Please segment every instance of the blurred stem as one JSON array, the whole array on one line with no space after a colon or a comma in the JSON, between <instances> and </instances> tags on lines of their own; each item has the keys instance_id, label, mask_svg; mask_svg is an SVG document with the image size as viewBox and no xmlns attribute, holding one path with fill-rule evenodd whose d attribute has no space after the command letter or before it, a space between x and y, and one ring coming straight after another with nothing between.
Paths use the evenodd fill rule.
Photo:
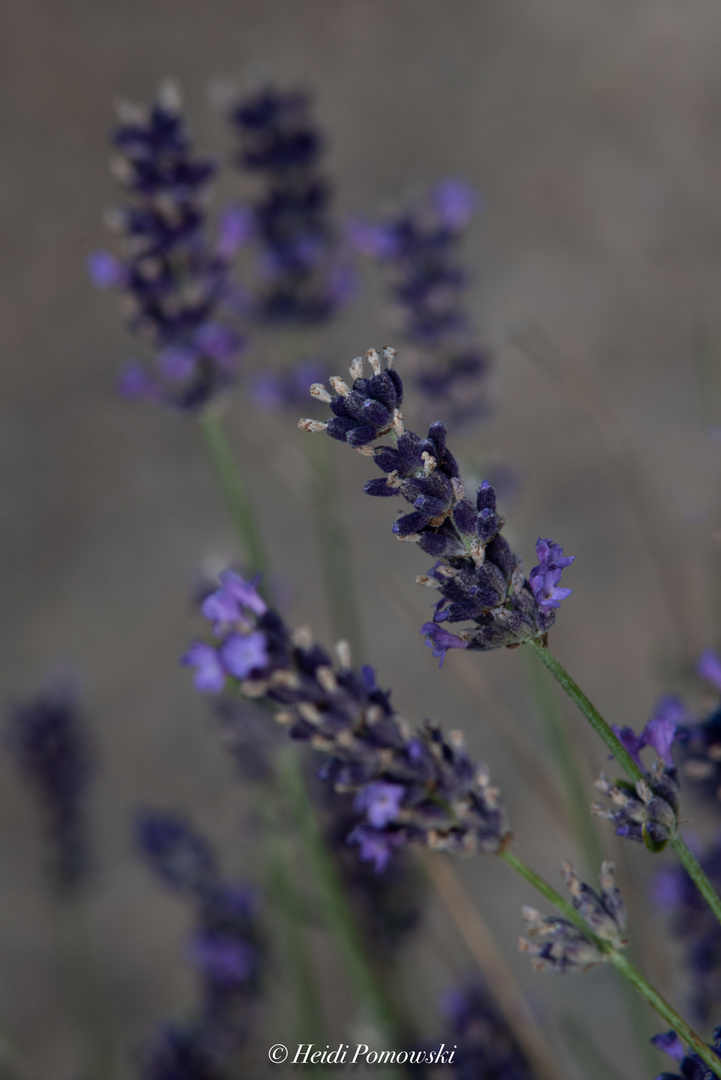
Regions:
<instances>
[{"instance_id":1,"label":"blurred stem","mask_svg":"<svg viewBox=\"0 0 721 1080\"><path fill-rule=\"evenodd\" d=\"M521 988L475 904L459 877L449 858L435 853L422 852L421 862L434 888L451 915L462 938L481 970L489 990L495 999L519 1045L522 1049L537 1080L559 1080L559 1070L555 1055L549 1046L535 1017L526 1002Z\"/></svg>"},{"instance_id":2,"label":"blurred stem","mask_svg":"<svg viewBox=\"0 0 721 1080\"><path fill-rule=\"evenodd\" d=\"M611 728L559 662L547 648L536 641L529 641L528 645L563 688L602 739L609 750L619 762L632 780L637 781L644 778L644 774L631 757ZM721 899L683 838L678 833L669 843L701 894L708 904L717 920L721 923Z\"/></svg>"},{"instance_id":3,"label":"blurred stem","mask_svg":"<svg viewBox=\"0 0 721 1080\"><path fill-rule=\"evenodd\" d=\"M594 821L591 815L587 790L581 771L572 735L568 728L566 720L538 666L530 657L530 653L524 652L526 675L542 726L547 745L563 782L568 813L579 848L583 854L587 870L595 871L603 859L603 853Z\"/></svg>"},{"instance_id":4,"label":"blurred stem","mask_svg":"<svg viewBox=\"0 0 721 1080\"><path fill-rule=\"evenodd\" d=\"M216 411L208 410L201 415L199 420L237 538L249 573L264 573L266 590L268 586L267 573L267 557L250 500L246 491L220 416Z\"/></svg>"},{"instance_id":5,"label":"blurred stem","mask_svg":"<svg viewBox=\"0 0 721 1080\"><path fill-rule=\"evenodd\" d=\"M269 891L280 918L280 935L282 942L282 954L287 960L294 986L297 1015L297 1043L323 1041L324 1028L318 982L303 926L303 906L292 876L286 871L292 861L288 849L288 839L278 812L278 801L261 791L259 803L264 827Z\"/></svg>"},{"instance_id":6,"label":"blurred stem","mask_svg":"<svg viewBox=\"0 0 721 1080\"><path fill-rule=\"evenodd\" d=\"M321 560L322 573L327 607L330 614L333 634L348 641L355 656L364 657L364 651L355 583L348 533L342 518L342 494L339 483L335 456L329 439L305 438L304 443L310 472L316 533Z\"/></svg>"},{"instance_id":7,"label":"blurred stem","mask_svg":"<svg viewBox=\"0 0 721 1080\"><path fill-rule=\"evenodd\" d=\"M721 1061L714 1052L671 1006L644 978L625 956L610 944L592 933L576 909L548 883L512 852L508 849L498 856L551 903L591 941L607 956L608 960L628 981L637 991L676 1032L679 1036L711 1069L714 1075L721 1078Z\"/></svg>"},{"instance_id":8,"label":"blurred stem","mask_svg":"<svg viewBox=\"0 0 721 1080\"><path fill-rule=\"evenodd\" d=\"M86 923L83 898L77 895L59 897L56 905L58 935L72 1013L78 1030L85 1034L85 1058L84 1069L88 1076L107 1078L119 1075L119 1066L112 1029L109 1018L108 997L101 983Z\"/></svg>"},{"instance_id":9,"label":"blurred stem","mask_svg":"<svg viewBox=\"0 0 721 1080\"><path fill-rule=\"evenodd\" d=\"M291 747L279 754L279 775L287 793L297 827L301 836L326 923L331 931L355 992L367 1016L380 1036L388 1039L392 1045L396 1040L392 1006L383 988L378 981L367 957L367 951L346 898L334 864L328 852L313 808L307 796L302 775L300 759L296 749Z\"/></svg>"}]
</instances>

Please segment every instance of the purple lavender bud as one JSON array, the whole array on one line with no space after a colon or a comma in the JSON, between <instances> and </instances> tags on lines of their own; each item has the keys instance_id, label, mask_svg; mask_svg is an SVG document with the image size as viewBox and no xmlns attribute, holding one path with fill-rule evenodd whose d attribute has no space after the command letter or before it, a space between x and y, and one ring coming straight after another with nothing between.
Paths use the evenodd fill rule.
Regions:
<instances>
[{"instance_id":1,"label":"purple lavender bud","mask_svg":"<svg viewBox=\"0 0 721 1080\"><path fill-rule=\"evenodd\" d=\"M441 221L452 230L461 231L465 228L477 209L479 200L476 191L470 184L458 179L449 178L436 185L432 192L432 199Z\"/></svg>"},{"instance_id":2,"label":"purple lavender bud","mask_svg":"<svg viewBox=\"0 0 721 1080\"><path fill-rule=\"evenodd\" d=\"M102 251L95 251L89 256L87 262L88 272L94 285L101 290L120 286L125 283L126 278L125 271L121 263L112 254Z\"/></svg>"},{"instance_id":3,"label":"purple lavender bud","mask_svg":"<svg viewBox=\"0 0 721 1080\"><path fill-rule=\"evenodd\" d=\"M173 813L154 811L144 811L139 814L135 824L135 838L138 849L154 873L169 887L180 892L201 893L215 879L217 872L215 856L209 844L192 826L185 817Z\"/></svg>"},{"instance_id":4,"label":"purple lavender bud","mask_svg":"<svg viewBox=\"0 0 721 1080\"><path fill-rule=\"evenodd\" d=\"M361 860L372 863L377 874L384 871L388 865L394 848L402 842L399 835L380 832L366 826L358 826L347 836L347 843L358 845Z\"/></svg>"},{"instance_id":5,"label":"purple lavender bud","mask_svg":"<svg viewBox=\"0 0 721 1080\"><path fill-rule=\"evenodd\" d=\"M218 693L223 689L226 679L226 674L217 652L212 646L197 641L186 651L181 660L181 665L195 668L194 685L197 690L202 693Z\"/></svg>"},{"instance_id":6,"label":"purple lavender bud","mask_svg":"<svg viewBox=\"0 0 721 1080\"><path fill-rule=\"evenodd\" d=\"M721 691L721 658L716 652L711 649L705 649L702 653L697 666L696 670L699 677L713 684L717 689Z\"/></svg>"},{"instance_id":7,"label":"purple lavender bud","mask_svg":"<svg viewBox=\"0 0 721 1080\"><path fill-rule=\"evenodd\" d=\"M443 666L443 662L448 649L460 648L464 649L468 647L468 642L445 630L435 622L427 622L421 628L421 633L425 635L426 644L433 650L433 656L440 659L439 668Z\"/></svg>"},{"instance_id":8,"label":"purple lavender bud","mask_svg":"<svg viewBox=\"0 0 721 1080\"><path fill-rule=\"evenodd\" d=\"M595 784L611 801L616 809L600 803L593 804L592 811L595 816L613 822L618 836L641 842L653 853L661 851L676 834L678 825L679 793L676 770L666 768L658 760L654 765L648 778L641 779L634 785L625 781L611 782L603 773Z\"/></svg>"},{"instance_id":9,"label":"purple lavender bud","mask_svg":"<svg viewBox=\"0 0 721 1080\"><path fill-rule=\"evenodd\" d=\"M78 888L86 877L88 869L87 828L85 817L85 805L91 773L92 754L77 700L77 691L69 681L58 679L49 682L37 697L11 707L7 735L8 749L39 804L48 836L51 878L54 886L61 891L70 891Z\"/></svg>"},{"instance_id":10,"label":"purple lavender bud","mask_svg":"<svg viewBox=\"0 0 721 1080\"><path fill-rule=\"evenodd\" d=\"M458 852L502 850L511 838L508 821L497 790L491 786L486 770L469 760L459 733L447 740L431 721L412 734L391 707L388 694L377 688L372 670L352 671L343 646L336 662L302 630L292 635L278 614L253 600L240 611L241 621L229 624L207 600L204 609L219 639L215 648L224 669L240 681L240 693L278 709L278 718L293 738L307 741L330 756L323 776L339 790L356 795L356 808L365 811L367 822L352 834L352 839L378 867L386 863L393 848L414 842ZM224 587L256 597L255 589L235 576L224 575Z\"/></svg>"},{"instance_id":11,"label":"purple lavender bud","mask_svg":"<svg viewBox=\"0 0 721 1080\"><path fill-rule=\"evenodd\" d=\"M627 726L622 727L612 724L612 729L639 768L643 769L644 767L640 757L640 752L646 744L645 737L645 730L638 736L631 727Z\"/></svg>"}]
</instances>

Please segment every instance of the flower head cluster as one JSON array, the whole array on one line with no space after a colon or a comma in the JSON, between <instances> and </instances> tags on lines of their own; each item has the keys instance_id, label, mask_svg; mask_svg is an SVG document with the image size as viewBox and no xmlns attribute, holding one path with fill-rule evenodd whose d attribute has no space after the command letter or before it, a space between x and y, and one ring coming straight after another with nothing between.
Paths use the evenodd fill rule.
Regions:
<instances>
[{"instance_id":1,"label":"flower head cluster","mask_svg":"<svg viewBox=\"0 0 721 1080\"><path fill-rule=\"evenodd\" d=\"M352 387L337 377L330 380L334 395L317 383L311 389L312 396L329 404L334 415L330 421L300 420L300 428L312 432L322 431L371 455L385 477L365 483L365 493L380 497L402 496L414 509L398 518L392 527L397 538L415 543L438 562L419 582L438 589L441 595L432 620L421 628L436 655L442 659L449 648L487 649L518 644L543 637L555 621L555 610L571 590L558 587L562 570L574 560L564 556L561 546L549 540L539 540L536 547L540 563L525 580L520 562L501 533L504 522L496 510L495 489L485 480L478 489L474 502L466 497L456 461L447 446L445 425L433 422L425 439L404 428L400 407L403 391L402 382L392 366L395 350L385 347L380 358L374 349L365 354L373 373L370 379L363 378L363 358L357 357L350 366ZM440 623L472 622L459 636L445 630ZM395 445L370 446L384 435L392 435Z\"/></svg>"},{"instance_id":2,"label":"flower head cluster","mask_svg":"<svg viewBox=\"0 0 721 1080\"><path fill-rule=\"evenodd\" d=\"M695 1015L706 1024L721 1011L721 928L685 869L677 864L663 868L657 875L653 883L653 898L663 914L667 916L672 934L680 941L683 948L684 965L689 975L690 1003ZM703 870L715 889L721 888L721 838L703 851L696 853Z\"/></svg>"},{"instance_id":3,"label":"flower head cluster","mask_svg":"<svg viewBox=\"0 0 721 1080\"><path fill-rule=\"evenodd\" d=\"M486 1077L490 1080L533 1080L533 1072L516 1042L506 1022L494 1006L487 990L477 981L462 987L456 987L444 997L443 1010L448 1021L456 1048L452 1065L453 1074L460 1080L476 1080L480 1077Z\"/></svg>"},{"instance_id":4,"label":"flower head cluster","mask_svg":"<svg viewBox=\"0 0 721 1080\"><path fill-rule=\"evenodd\" d=\"M651 747L658 756L648 773L634 784L625 780L611 781L603 773L596 783L597 787L609 797L615 808L597 802L591 809L596 816L614 822L617 835L642 842L653 852L659 852L675 836L678 822L679 800L678 772L674 765L671 750L677 731L676 719L678 703L675 699L668 698L661 701L654 716L638 736L630 727L621 728L613 724L613 729L639 768L645 769L639 754L644 747Z\"/></svg>"},{"instance_id":5,"label":"flower head cluster","mask_svg":"<svg viewBox=\"0 0 721 1080\"><path fill-rule=\"evenodd\" d=\"M586 884L580 882L571 865L566 862L561 867L572 898L573 906L582 918L592 936L588 936L567 919L554 917L547 919L531 907L524 908L523 913L529 934L539 941L520 940L519 947L533 957L533 967L539 971L548 971L559 974L585 972L608 961L610 953L623 948L627 943L625 903L615 883L613 863L603 862L600 876L601 894Z\"/></svg>"},{"instance_id":6,"label":"flower head cluster","mask_svg":"<svg viewBox=\"0 0 721 1080\"><path fill-rule=\"evenodd\" d=\"M713 1080L713 1074L710 1069L697 1054L685 1049L681 1040L673 1030L666 1033L654 1036L650 1041L657 1047L678 1063L680 1072L676 1073L663 1072L657 1076L655 1080ZM716 1052L721 1062L721 1027L716 1027L713 1033L714 1043L709 1047Z\"/></svg>"},{"instance_id":7,"label":"flower head cluster","mask_svg":"<svg viewBox=\"0 0 721 1080\"><path fill-rule=\"evenodd\" d=\"M34 791L44 817L50 845L51 872L54 884L61 890L72 890L82 882L88 867L85 804L91 773L91 753L87 734L80 715L75 691L68 683L58 681L48 685L37 697L14 706L9 717L8 742L9 750L29 785Z\"/></svg>"},{"instance_id":8,"label":"flower head cluster","mask_svg":"<svg viewBox=\"0 0 721 1080\"><path fill-rule=\"evenodd\" d=\"M219 874L214 853L208 843L185 818L168 813L146 811L139 816L136 825L137 844L146 861L164 884L177 892L188 896L194 904L195 924L187 945L188 957L200 980L203 1000L203 1020L214 1037L221 1030L232 1027L238 1037L238 1009L257 993L262 969L262 945L259 931L255 897L248 887L223 879Z\"/></svg>"},{"instance_id":9,"label":"flower head cluster","mask_svg":"<svg viewBox=\"0 0 721 1080\"><path fill-rule=\"evenodd\" d=\"M388 266L391 278L391 295L399 316L400 332L410 344L419 350L420 360L415 380L419 390L432 403L443 402L454 422L473 418L487 410L483 377L489 365L486 349L477 342L464 302L469 278L459 259L458 250L462 236L476 209L478 198L469 184L457 179L446 179L433 187L421 201L377 223L359 218L350 222L348 232L351 241L357 249Z\"/></svg>"},{"instance_id":10,"label":"flower head cluster","mask_svg":"<svg viewBox=\"0 0 721 1080\"><path fill-rule=\"evenodd\" d=\"M113 171L129 198L129 205L112 213L108 222L122 234L126 246L122 260L106 252L96 252L88 259L91 276L98 287L121 289L130 330L147 341L155 352L152 368L135 362L127 366L121 378L121 391L128 397L154 401L193 413L233 382L242 342L227 316L234 290L231 280L231 264L236 251L247 235L247 215L232 210L221 219L215 238L210 238L205 203L208 187L217 171L213 160L195 157L174 86L165 83L151 108L122 105L119 124L112 136L117 155Z\"/></svg>"},{"instance_id":11,"label":"flower head cluster","mask_svg":"<svg viewBox=\"0 0 721 1080\"><path fill-rule=\"evenodd\" d=\"M267 607L254 586L230 572L221 575L222 587L205 601L202 612L214 623L215 642L193 644L182 661L195 668L197 689L220 691L228 678L237 682L244 696L265 700L277 708L277 717L295 739L305 741L330 755L322 774L338 791L352 793L363 819L348 839L360 846L361 856L383 869L395 848L413 842L457 852L498 852L508 844L511 836L504 808L484 766L475 765L468 756L460 732L448 736L431 720L413 732L391 707L388 693L378 688L372 668L352 669L347 644L340 644L334 661L305 628L292 633L277 613Z\"/></svg>"},{"instance_id":12,"label":"flower head cluster","mask_svg":"<svg viewBox=\"0 0 721 1080\"><path fill-rule=\"evenodd\" d=\"M257 270L261 283L255 295L255 315L260 322L277 327L317 325L329 319L354 291L350 267L339 250L338 239L330 217L332 190L319 165L324 149L322 137L312 117L309 98L303 93L268 87L235 105L229 117L238 139L237 166L262 178L262 190L250 209L251 234L258 251Z\"/></svg>"}]
</instances>

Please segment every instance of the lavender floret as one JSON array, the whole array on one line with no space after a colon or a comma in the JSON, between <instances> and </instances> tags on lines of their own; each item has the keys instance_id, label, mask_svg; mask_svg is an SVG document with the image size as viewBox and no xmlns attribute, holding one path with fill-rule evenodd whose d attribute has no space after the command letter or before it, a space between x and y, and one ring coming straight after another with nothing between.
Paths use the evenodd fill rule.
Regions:
<instances>
[{"instance_id":1,"label":"lavender floret","mask_svg":"<svg viewBox=\"0 0 721 1080\"><path fill-rule=\"evenodd\" d=\"M53 883L62 892L75 890L81 885L88 871L87 827L85 817L85 804L91 775L92 755L86 730L80 714L76 691L69 682L57 680L48 684L36 698L17 704L11 709L7 734L8 748L29 786L33 789L43 815L49 840L50 870Z\"/></svg>"},{"instance_id":2,"label":"lavender floret","mask_svg":"<svg viewBox=\"0 0 721 1080\"><path fill-rule=\"evenodd\" d=\"M582 918L591 934L610 948L602 948L567 919L554 917L546 919L532 907L524 907L523 912L529 934L539 941L519 940L519 949L531 955L534 970L559 974L581 973L608 962L611 953L624 948L628 941L625 905L615 882L613 863L602 862L600 878L601 890L600 894L578 879L570 863L562 864L562 871L571 894L573 906Z\"/></svg>"},{"instance_id":3,"label":"lavender floret","mask_svg":"<svg viewBox=\"0 0 721 1080\"><path fill-rule=\"evenodd\" d=\"M484 767L471 762L459 732L447 738L436 723L428 721L414 733L392 708L388 694L377 687L373 670L367 667L358 672L351 669L347 646L341 644L335 662L305 629L291 633L277 613L267 608L257 593L236 575L225 573L222 588L205 602L204 610L214 624L217 655L230 683L235 683L246 697L268 702L277 709L277 719L286 726L292 738L306 742L329 755L321 776L341 792L352 793L364 817L349 839L360 846L361 854L382 870L394 849L413 842L456 852L499 852L509 843L511 836L505 811ZM227 656L228 640L263 641L264 664L239 677ZM236 623L220 622L214 618L217 602L222 607L230 589L246 598L238 604ZM198 652L195 644L182 660L191 665Z\"/></svg>"},{"instance_id":4,"label":"lavender floret","mask_svg":"<svg viewBox=\"0 0 721 1080\"><path fill-rule=\"evenodd\" d=\"M87 265L97 287L120 289L130 330L150 345L154 353L152 365L130 362L120 376L120 390L125 397L152 401L195 414L233 383L243 343L228 313L237 293L231 277L231 262L247 231L242 212L228 212L220 219L215 237L211 239L205 202L217 168L212 160L195 156L181 112L179 94L173 85L164 83L154 104L148 108L124 105L112 140L118 154L112 170L129 197L129 206L113 212L108 221L123 236L125 251L121 260L105 252L93 252Z\"/></svg>"},{"instance_id":5,"label":"lavender floret","mask_svg":"<svg viewBox=\"0 0 721 1080\"><path fill-rule=\"evenodd\" d=\"M310 432L324 432L372 457L385 476L365 483L365 493L377 497L402 496L414 509L398 518L392 528L397 538L414 543L437 561L430 571L416 580L441 592L432 621L422 628L435 656L442 660L449 648L489 649L543 639L555 620L555 610L571 590L559 587L561 573L574 559L563 555L561 546L549 540L538 540L537 549L540 562L526 581L520 562L502 535L503 520L497 511L495 490L486 480L479 486L474 503L466 497L457 462L446 444L446 428L440 421L430 425L426 439L405 429L400 408L403 386L392 365L396 350L384 348L380 357L374 349L365 354L373 375L370 380L363 377L363 360L359 356L350 364L351 386L338 377L330 379L333 395L318 383L311 387L312 396L329 404L334 415L330 421L300 420L299 427ZM456 634L434 628L436 623L473 623ZM392 437L396 445L370 445L386 434Z\"/></svg>"}]
</instances>

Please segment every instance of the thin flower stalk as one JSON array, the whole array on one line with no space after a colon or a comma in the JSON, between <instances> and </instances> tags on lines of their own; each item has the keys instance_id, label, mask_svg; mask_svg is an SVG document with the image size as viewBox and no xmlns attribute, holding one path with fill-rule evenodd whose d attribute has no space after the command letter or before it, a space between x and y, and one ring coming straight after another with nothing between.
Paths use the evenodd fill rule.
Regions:
<instances>
[{"instance_id":1,"label":"thin flower stalk","mask_svg":"<svg viewBox=\"0 0 721 1080\"><path fill-rule=\"evenodd\" d=\"M645 775L616 734L548 648L534 642L529 642L531 648L586 718L631 779L636 782L645 780ZM721 924L721 900L693 853L679 833L675 834L669 841L669 845L674 851L718 920Z\"/></svg>"}]
</instances>

